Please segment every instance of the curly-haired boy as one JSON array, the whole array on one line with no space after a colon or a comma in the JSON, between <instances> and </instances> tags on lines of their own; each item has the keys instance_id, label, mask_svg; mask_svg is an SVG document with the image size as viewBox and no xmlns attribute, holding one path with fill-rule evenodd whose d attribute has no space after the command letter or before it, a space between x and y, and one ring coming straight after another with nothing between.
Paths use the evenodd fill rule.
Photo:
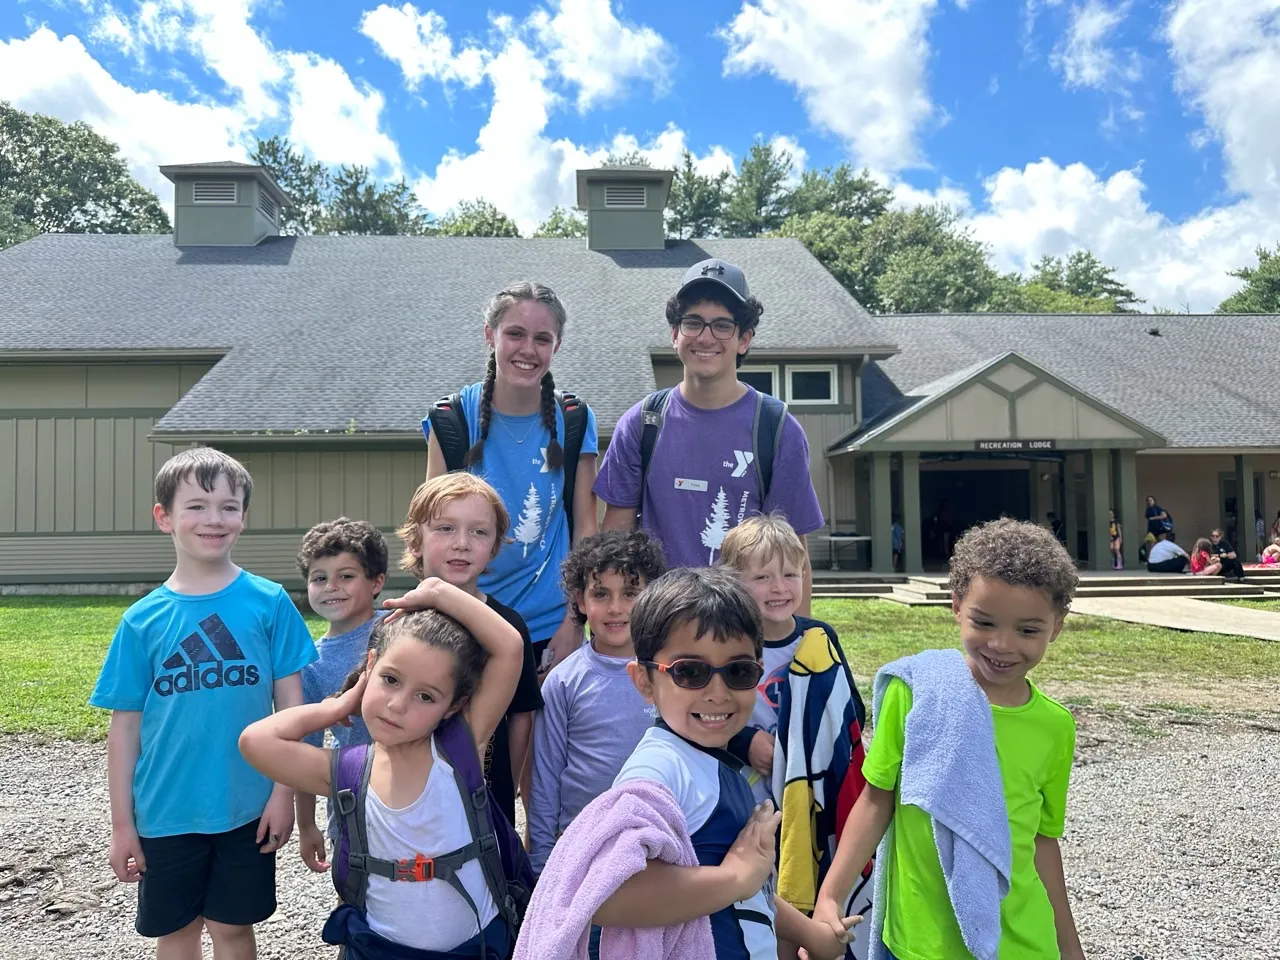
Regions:
<instances>
[{"instance_id":1,"label":"curly-haired boy","mask_svg":"<svg viewBox=\"0 0 1280 960\"><path fill-rule=\"evenodd\" d=\"M1042 693L1027 677L1062 630L1078 580L1074 563L1052 533L1034 524L1005 519L974 527L958 540L951 563L952 610L959 626L962 651L928 651L883 667L875 680L874 737L863 768L867 784L848 818L832 867L823 884L814 916L831 924L839 917L838 907L878 844L872 929L893 957L938 960L974 955L1083 959L1083 953L1069 905L1058 840L1063 832L1076 729L1070 712Z\"/></svg>"},{"instance_id":2,"label":"curly-haired boy","mask_svg":"<svg viewBox=\"0 0 1280 960\"><path fill-rule=\"evenodd\" d=\"M654 713L641 697L627 674L627 665L635 656L630 627L631 610L644 587L667 570L660 544L642 531L612 531L583 538L562 565L562 583L576 621L589 627L591 639L554 668L542 686L544 705L535 724L533 788L529 813L530 853L535 870L540 870L560 834L587 803L608 789L646 730L654 724Z\"/></svg>"}]
</instances>

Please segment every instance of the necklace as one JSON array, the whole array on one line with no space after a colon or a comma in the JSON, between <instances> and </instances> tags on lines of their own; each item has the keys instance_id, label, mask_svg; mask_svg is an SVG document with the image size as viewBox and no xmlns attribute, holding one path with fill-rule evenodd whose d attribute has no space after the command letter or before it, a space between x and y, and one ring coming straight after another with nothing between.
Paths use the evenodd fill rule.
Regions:
<instances>
[{"instance_id":1,"label":"necklace","mask_svg":"<svg viewBox=\"0 0 1280 960\"><path fill-rule=\"evenodd\" d=\"M504 418L501 414L497 414L497 422L502 426L504 430L517 445L523 444L528 438L533 429L541 422L538 418L533 419L523 436L518 438L507 425Z\"/></svg>"}]
</instances>

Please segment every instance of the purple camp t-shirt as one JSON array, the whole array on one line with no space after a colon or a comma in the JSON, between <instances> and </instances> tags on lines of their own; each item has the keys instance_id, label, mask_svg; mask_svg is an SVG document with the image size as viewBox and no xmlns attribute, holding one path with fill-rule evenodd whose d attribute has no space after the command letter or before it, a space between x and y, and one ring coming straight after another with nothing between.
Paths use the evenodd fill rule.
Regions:
<instances>
[{"instance_id":1,"label":"purple camp t-shirt","mask_svg":"<svg viewBox=\"0 0 1280 960\"><path fill-rule=\"evenodd\" d=\"M710 566L719 559L719 548L727 531L757 512L782 511L798 533L806 534L823 526L821 509L810 478L808 445L802 426L788 413L775 456L769 497L762 504L757 473L751 459L754 446L753 427L757 392L748 386L746 395L725 408L707 411L688 404L677 387L671 395L650 464L642 505L642 527L660 540L670 566ZM640 446L642 403L636 404L618 420L593 489L609 505L629 507L640 503Z\"/></svg>"}]
</instances>

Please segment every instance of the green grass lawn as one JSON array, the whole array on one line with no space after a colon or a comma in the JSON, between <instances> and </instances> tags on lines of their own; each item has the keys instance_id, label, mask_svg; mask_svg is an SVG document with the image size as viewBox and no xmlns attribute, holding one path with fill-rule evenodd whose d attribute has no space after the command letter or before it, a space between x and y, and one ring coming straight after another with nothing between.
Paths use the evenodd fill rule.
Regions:
<instances>
[{"instance_id":1,"label":"green grass lawn","mask_svg":"<svg viewBox=\"0 0 1280 960\"><path fill-rule=\"evenodd\" d=\"M31 732L69 738L96 738L105 735L108 714L86 704L115 628L131 599L95 597L3 598L0 602L0 733ZM1036 672L1037 679L1083 683L1100 688L1148 679L1198 685L1209 679L1280 681L1280 644L1235 637L1180 632L1075 615ZM868 681L882 663L928 648L957 645L957 633L949 610L937 608L912 608L877 600L818 600L813 613L837 628L859 681ZM324 622L312 617L307 620L315 637L323 633Z\"/></svg>"},{"instance_id":2,"label":"green grass lawn","mask_svg":"<svg viewBox=\"0 0 1280 960\"><path fill-rule=\"evenodd\" d=\"M1229 599L1218 602L1245 608L1261 610L1280 613L1280 599Z\"/></svg>"}]
</instances>

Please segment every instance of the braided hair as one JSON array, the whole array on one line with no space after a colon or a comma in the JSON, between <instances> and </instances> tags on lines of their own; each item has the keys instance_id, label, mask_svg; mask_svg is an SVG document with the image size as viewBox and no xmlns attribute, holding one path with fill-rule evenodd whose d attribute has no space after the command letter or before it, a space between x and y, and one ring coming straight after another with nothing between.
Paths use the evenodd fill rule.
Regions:
<instances>
[{"instance_id":1,"label":"braided hair","mask_svg":"<svg viewBox=\"0 0 1280 960\"><path fill-rule=\"evenodd\" d=\"M567 316L563 304L550 288L540 283L524 281L507 287L491 298L485 310L484 319L486 326L496 334L508 309L520 302L538 302L547 307L556 323L557 331L557 342L562 339ZM468 451L464 459L464 466L468 468L481 461L492 417L492 400L497 372L496 350L490 347L479 405L480 431L477 441ZM541 379L541 418L550 435L546 456L547 467L553 470L563 465L563 450L557 438L555 383L549 370Z\"/></svg>"}]
</instances>

